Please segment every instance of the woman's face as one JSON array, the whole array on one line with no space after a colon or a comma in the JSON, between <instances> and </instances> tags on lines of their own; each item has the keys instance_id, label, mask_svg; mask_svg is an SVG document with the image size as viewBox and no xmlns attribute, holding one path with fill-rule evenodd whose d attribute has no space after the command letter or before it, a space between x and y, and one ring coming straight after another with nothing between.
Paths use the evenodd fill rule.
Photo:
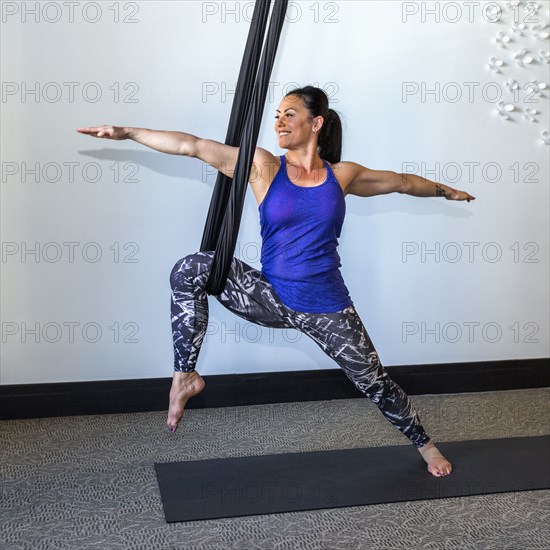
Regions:
<instances>
[{"instance_id":1,"label":"woman's face","mask_svg":"<svg viewBox=\"0 0 550 550\"><path fill-rule=\"evenodd\" d=\"M279 140L279 147L288 149L307 144L310 140L316 138L313 129L318 131L319 127L319 121L323 119L320 117L310 120L310 115L302 100L297 96L291 96L284 97L276 111L275 130Z\"/></svg>"}]
</instances>

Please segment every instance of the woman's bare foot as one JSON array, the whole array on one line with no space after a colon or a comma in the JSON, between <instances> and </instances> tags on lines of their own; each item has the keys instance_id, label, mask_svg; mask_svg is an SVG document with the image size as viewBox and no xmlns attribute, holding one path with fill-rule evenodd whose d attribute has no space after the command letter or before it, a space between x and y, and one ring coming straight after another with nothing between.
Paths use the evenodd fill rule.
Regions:
<instances>
[{"instance_id":1,"label":"woman's bare foot","mask_svg":"<svg viewBox=\"0 0 550 550\"><path fill-rule=\"evenodd\" d=\"M449 475L452 471L452 466L449 461L446 460L432 440L419 450L422 456L428 465L428 471L433 475L439 477Z\"/></svg>"},{"instance_id":2,"label":"woman's bare foot","mask_svg":"<svg viewBox=\"0 0 550 550\"><path fill-rule=\"evenodd\" d=\"M205 383L197 371L185 372L174 371L173 380L169 396L169 405L167 425L171 433L176 431L182 417L187 401L198 394L204 389Z\"/></svg>"}]
</instances>

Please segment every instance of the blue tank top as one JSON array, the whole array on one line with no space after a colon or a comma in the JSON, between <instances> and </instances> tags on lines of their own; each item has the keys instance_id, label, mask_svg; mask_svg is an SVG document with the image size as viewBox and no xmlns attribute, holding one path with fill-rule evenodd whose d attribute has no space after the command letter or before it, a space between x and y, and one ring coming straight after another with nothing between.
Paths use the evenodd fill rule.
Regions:
<instances>
[{"instance_id":1,"label":"blue tank top","mask_svg":"<svg viewBox=\"0 0 550 550\"><path fill-rule=\"evenodd\" d=\"M259 208L262 241L261 256L262 272L274 288L281 301L288 307L297 311L311 313L330 313L339 311L353 304L339 269L341 264L337 248L346 209L344 195L340 186L327 162L323 160L327 171L327 177L323 183L314 187L302 187L291 182L287 175L285 155L280 155L281 165Z\"/></svg>"}]
</instances>

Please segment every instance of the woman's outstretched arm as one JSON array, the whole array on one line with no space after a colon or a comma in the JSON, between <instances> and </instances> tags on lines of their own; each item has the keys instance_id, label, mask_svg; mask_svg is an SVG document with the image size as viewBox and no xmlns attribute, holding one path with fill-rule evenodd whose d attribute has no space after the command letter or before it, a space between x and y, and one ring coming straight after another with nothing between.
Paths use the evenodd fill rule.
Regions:
<instances>
[{"instance_id":1,"label":"woman's outstretched arm","mask_svg":"<svg viewBox=\"0 0 550 550\"><path fill-rule=\"evenodd\" d=\"M176 131L153 130L144 128L123 127L103 125L95 127L78 128L77 132L99 138L117 140L130 139L160 152L197 158L209 164L229 177L233 177L239 149L210 139L203 139L188 133Z\"/></svg>"},{"instance_id":2,"label":"woman's outstretched arm","mask_svg":"<svg viewBox=\"0 0 550 550\"><path fill-rule=\"evenodd\" d=\"M117 140L131 139L150 148L164 153L191 157L199 159L209 164L229 177L233 177L239 151L239 147L234 147L214 140L200 138L191 134L177 131L150 130L150 129L103 125L98 127L78 128L77 132L99 138ZM273 166L277 159L268 151L257 147L255 153L250 175L251 182L261 179L264 168Z\"/></svg>"},{"instance_id":3,"label":"woman's outstretched arm","mask_svg":"<svg viewBox=\"0 0 550 550\"><path fill-rule=\"evenodd\" d=\"M158 151L169 154L189 156L195 156L197 141L200 139L195 136L182 132L174 131L152 130L144 128L123 127L104 125L98 127L78 128L77 132L99 138L118 140L130 139Z\"/></svg>"},{"instance_id":4,"label":"woman's outstretched arm","mask_svg":"<svg viewBox=\"0 0 550 550\"><path fill-rule=\"evenodd\" d=\"M442 196L449 200L476 200L473 196L466 192L455 189L442 183L432 181L414 174L400 173L389 171L372 170L353 162L341 162L340 166L346 174L349 182L346 188L346 194L350 194L365 197L396 192L419 197L435 197Z\"/></svg>"}]
</instances>

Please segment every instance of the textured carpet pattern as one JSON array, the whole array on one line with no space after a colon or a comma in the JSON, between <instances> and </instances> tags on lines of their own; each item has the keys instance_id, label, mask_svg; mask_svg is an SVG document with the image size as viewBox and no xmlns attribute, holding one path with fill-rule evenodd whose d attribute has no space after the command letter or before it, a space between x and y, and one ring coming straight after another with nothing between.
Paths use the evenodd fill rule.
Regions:
<instances>
[{"instance_id":1,"label":"textured carpet pattern","mask_svg":"<svg viewBox=\"0 0 550 550\"><path fill-rule=\"evenodd\" d=\"M384 419L377 408L368 399L356 399L195 410L188 410L177 434L166 432L164 412L6 421L0 423L0 474L2 486L0 509L0 549L155 549L275 549L280 550L339 549L540 549L548 548L550 517L550 491L533 491L399 503L172 524L166 525L153 464L160 462L387 445L410 444L407 439ZM429 435L438 441L544 435L550 433L550 389L497 392L415 396L411 397ZM424 473L419 462L419 481Z\"/></svg>"}]
</instances>

